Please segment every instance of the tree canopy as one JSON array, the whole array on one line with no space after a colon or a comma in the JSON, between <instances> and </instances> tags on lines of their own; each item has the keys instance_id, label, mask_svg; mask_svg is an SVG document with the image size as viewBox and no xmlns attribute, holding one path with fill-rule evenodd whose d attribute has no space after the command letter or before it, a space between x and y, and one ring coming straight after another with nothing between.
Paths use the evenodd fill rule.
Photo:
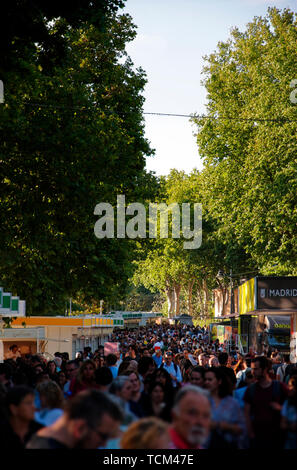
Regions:
<instances>
[{"instance_id":1,"label":"tree canopy","mask_svg":"<svg viewBox=\"0 0 297 470\"><path fill-rule=\"evenodd\" d=\"M216 51L206 58L204 83L208 92L207 119L202 120L194 119L198 126L197 139L200 154L205 161L202 182L206 199L211 214L219 220L226 231L230 230L263 274L296 274L296 257L297 193L296 188L297 152L297 107L290 99L292 79L296 78L297 62L296 50L297 36L297 15L288 9L281 11L275 8L269 8L266 17L255 17L244 32L234 28L228 41L219 43Z\"/></svg>"},{"instance_id":2,"label":"tree canopy","mask_svg":"<svg viewBox=\"0 0 297 470\"><path fill-rule=\"evenodd\" d=\"M98 240L94 234L96 204L104 201L115 205L117 194L125 194L128 199L140 201L147 197L149 184L154 181L154 176L145 172L145 157L153 154L144 136L142 109L144 99L141 94L146 82L145 73L140 69L134 71L133 64L125 52L125 44L136 36L135 28L129 15L121 15L116 12L123 2L110 0L90 2L81 0L65 7L64 2L8 2L0 19L11 18L9 42L2 41L5 51L1 57L0 76L5 86L5 104L0 106L0 188L2 228L0 238L2 253L0 275L4 287L26 299L28 313L63 313L66 298L97 299L112 299L123 294L131 268L133 246L129 240L106 239ZM34 22L35 28L29 35L23 16L25 5L30 9L29 24Z\"/></svg>"}]
</instances>

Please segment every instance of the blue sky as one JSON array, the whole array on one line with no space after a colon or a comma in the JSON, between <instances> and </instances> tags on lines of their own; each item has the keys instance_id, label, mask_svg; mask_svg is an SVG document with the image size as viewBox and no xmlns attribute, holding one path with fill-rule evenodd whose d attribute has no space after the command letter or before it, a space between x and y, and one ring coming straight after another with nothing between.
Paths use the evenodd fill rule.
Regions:
<instances>
[{"instance_id":1,"label":"blue sky","mask_svg":"<svg viewBox=\"0 0 297 470\"><path fill-rule=\"evenodd\" d=\"M275 6L281 9L288 7L297 12L297 0L130 0L126 0L126 11L131 15L137 27L137 38L127 46L127 51L134 63L135 67L141 66L146 72L148 81L144 94L145 98L144 111L184 114L205 113L206 92L201 84L202 77L203 57L214 51L219 41L224 41L229 37L230 29L236 25L241 30L245 30L245 25L252 20L254 16L265 16L268 6ZM156 151L155 156L147 159L147 169L163 175L168 174L172 168L189 172L194 168L203 168L193 134L195 129L187 119L179 117L145 116L146 136Z\"/></svg>"}]
</instances>

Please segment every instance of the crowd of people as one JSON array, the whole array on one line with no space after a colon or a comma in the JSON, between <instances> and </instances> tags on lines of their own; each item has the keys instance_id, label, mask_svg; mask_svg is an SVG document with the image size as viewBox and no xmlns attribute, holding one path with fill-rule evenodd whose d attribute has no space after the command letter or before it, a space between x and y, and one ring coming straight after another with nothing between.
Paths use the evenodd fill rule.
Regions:
<instances>
[{"instance_id":1,"label":"crowd of people","mask_svg":"<svg viewBox=\"0 0 297 470\"><path fill-rule=\"evenodd\" d=\"M0 364L0 437L6 444L6 449L72 448L115 449L297 449L297 364L291 364L289 355L273 351L260 355L250 349L248 354L242 354L235 346L228 349L217 340L212 341L206 328L170 325L152 325L133 330L123 329L115 330L108 341L118 345L115 353L104 354L104 345L92 352L90 347L86 347L72 359L65 353L57 352L52 360L47 360L41 354L20 356L17 352L17 345L12 345L10 357Z\"/></svg>"}]
</instances>

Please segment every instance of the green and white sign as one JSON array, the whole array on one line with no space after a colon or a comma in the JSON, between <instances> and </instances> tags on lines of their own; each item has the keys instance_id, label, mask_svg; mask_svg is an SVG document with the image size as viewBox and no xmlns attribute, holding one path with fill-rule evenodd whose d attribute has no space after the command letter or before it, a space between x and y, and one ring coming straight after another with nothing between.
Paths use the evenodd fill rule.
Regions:
<instances>
[{"instance_id":1,"label":"green and white sign","mask_svg":"<svg viewBox=\"0 0 297 470\"><path fill-rule=\"evenodd\" d=\"M21 300L20 300L18 296L12 296L12 294L7 292L3 292L3 288L1 286L0 288L0 316L9 317L24 317L26 313L26 308L25 301Z\"/></svg>"}]
</instances>

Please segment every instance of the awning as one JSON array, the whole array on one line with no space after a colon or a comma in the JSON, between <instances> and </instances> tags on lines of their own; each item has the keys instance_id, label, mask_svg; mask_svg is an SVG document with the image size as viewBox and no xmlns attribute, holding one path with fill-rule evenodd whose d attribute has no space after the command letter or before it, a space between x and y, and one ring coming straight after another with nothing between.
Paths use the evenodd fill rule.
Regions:
<instances>
[{"instance_id":1,"label":"awning","mask_svg":"<svg viewBox=\"0 0 297 470\"><path fill-rule=\"evenodd\" d=\"M265 309L261 310L260 309L258 310L250 311L246 313L240 315L240 317L249 316L258 316L262 315L271 316L289 316L293 314L297 315L297 310L293 310L289 309L285 310L269 310Z\"/></svg>"},{"instance_id":2,"label":"awning","mask_svg":"<svg viewBox=\"0 0 297 470\"><path fill-rule=\"evenodd\" d=\"M269 324L270 329L277 329L286 328L290 328L291 324L291 317L289 316L272 316L268 315L267 317Z\"/></svg>"}]
</instances>

